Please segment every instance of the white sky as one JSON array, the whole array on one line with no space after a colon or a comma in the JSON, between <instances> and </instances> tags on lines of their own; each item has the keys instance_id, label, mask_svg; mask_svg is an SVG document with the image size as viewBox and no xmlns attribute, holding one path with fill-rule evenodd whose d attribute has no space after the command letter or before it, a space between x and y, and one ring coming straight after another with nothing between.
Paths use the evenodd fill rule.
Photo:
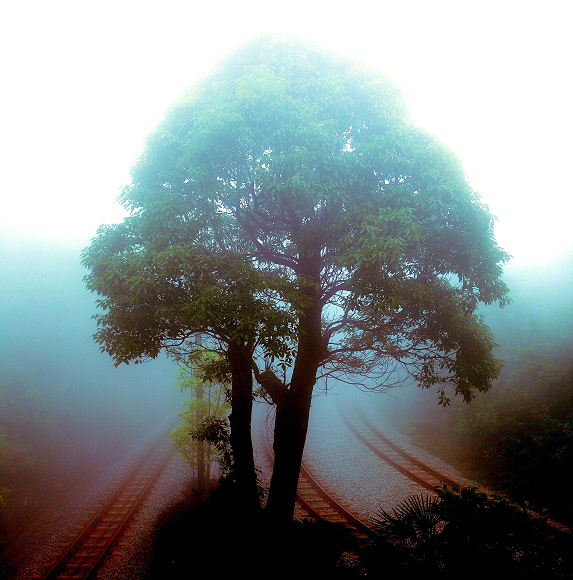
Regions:
<instances>
[{"instance_id":1,"label":"white sky","mask_svg":"<svg viewBox=\"0 0 573 580\"><path fill-rule=\"evenodd\" d=\"M573 125L572 36L569 30L571 1L446 1L338 2L291 1L284 4L246 0L242 2L201 2L124 0L104 1L21 1L0 9L0 172L0 230L34 237L90 240L99 224L120 221L124 216L115 199L146 136L181 90L237 45L262 32L277 31L297 32L329 48L353 54L390 75L406 95L413 118L458 152L472 182L499 220L496 229L497 240L522 264L540 263L573 248L571 166Z\"/></svg>"}]
</instances>

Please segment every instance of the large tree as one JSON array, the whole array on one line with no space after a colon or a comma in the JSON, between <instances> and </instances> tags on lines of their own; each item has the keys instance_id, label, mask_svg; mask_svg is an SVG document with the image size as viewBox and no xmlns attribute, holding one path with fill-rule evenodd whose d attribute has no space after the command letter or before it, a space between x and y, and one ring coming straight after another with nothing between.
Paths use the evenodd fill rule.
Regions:
<instances>
[{"instance_id":1,"label":"large tree","mask_svg":"<svg viewBox=\"0 0 573 580\"><path fill-rule=\"evenodd\" d=\"M157 207L149 208L114 226L101 226L97 236L83 253L83 263L90 271L86 278L87 286L101 296L97 303L104 312L97 315L98 327L95 338L103 350L111 353L116 365L132 362L138 363L156 357L162 349L178 362L198 362L206 350L221 354L224 359L214 359L216 364L197 364L197 372L206 380L228 381L231 385L230 443L232 447L233 477L237 484L238 504L249 510L260 508L251 436L251 421L253 397L252 361L256 351L268 358L289 357L288 340L292 333L292 315L273 309L275 293L272 277L259 273L234 253L218 251L212 241L195 239L189 228L179 231L168 204L159 203Z\"/></svg>"},{"instance_id":2,"label":"large tree","mask_svg":"<svg viewBox=\"0 0 573 580\"><path fill-rule=\"evenodd\" d=\"M119 362L155 354L171 340L180 344L200 329L247 354L256 377L276 404L273 472L267 509L279 521L291 520L314 386L319 376L329 374L375 386L384 384L389 369L398 365L424 387L437 387L440 402L447 405L450 390L470 402L475 392L487 390L500 370L491 333L474 312L478 303L506 302L507 289L501 280L502 266L509 256L495 244L492 216L469 185L459 161L444 145L409 120L402 96L385 77L347 58L336 56L292 39L260 38L235 52L172 106L149 138L121 198L132 214L123 224L102 229L84 256L90 287L104 295L99 341ZM265 372L260 369L257 344L266 363Z\"/></svg>"}]
</instances>

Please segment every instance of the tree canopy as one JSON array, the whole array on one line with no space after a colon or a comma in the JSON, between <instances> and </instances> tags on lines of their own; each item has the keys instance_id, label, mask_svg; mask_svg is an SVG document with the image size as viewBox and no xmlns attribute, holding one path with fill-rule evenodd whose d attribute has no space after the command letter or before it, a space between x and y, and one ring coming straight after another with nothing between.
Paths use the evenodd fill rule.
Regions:
<instances>
[{"instance_id":1,"label":"tree canopy","mask_svg":"<svg viewBox=\"0 0 573 580\"><path fill-rule=\"evenodd\" d=\"M277 430L282 412L302 455L312 388L321 373L382 386L389 368L399 365L425 387L436 387L442 404L448 404L450 388L469 402L475 391L487 390L500 370L491 333L475 312L478 302L506 304L508 291L500 276L508 255L494 241L493 218L467 180L459 159L443 143L410 121L402 95L383 75L343 56L334 55L293 39L265 37L236 50L204 79L194 84L167 112L164 119L148 137L144 150L131 171L131 183L122 190L121 201L132 214L120 224L102 227L83 256L89 288L102 295L97 339L118 363L156 355L162 348L182 348L198 332L226 344L249 345L255 375L277 404ZM277 462L281 439L275 432ZM266 359L266 376L258 367Z\"/></svg>"}]
</instances>

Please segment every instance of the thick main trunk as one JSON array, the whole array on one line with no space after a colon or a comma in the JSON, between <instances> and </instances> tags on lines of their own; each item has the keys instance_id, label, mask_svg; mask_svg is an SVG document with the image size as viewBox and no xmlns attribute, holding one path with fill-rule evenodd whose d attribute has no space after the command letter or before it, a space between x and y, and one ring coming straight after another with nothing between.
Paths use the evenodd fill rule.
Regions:
<instances>
[{"instance_id":1,"label":"thick main trunk","mask_svg":"<svg viewBox=\"0 0 573 580\"><path fill-rule=\"evenodd\" d=\"M232 377L231 409L230 422L230 439L237 496L237 505L247 511L256 511L260 509L252 442L251 430L253 395L253 383L251 367L251 355L250 348L246 345L236 342L229 345L228 356Z\"/></svg>"},{"instance_id":2,"label":"thick main trunk","mask_svg":"<svg viewBox=\"0 0 573 580\"><path fill-rule=\"evenodd\" d=\"M288 524L293 519L299 475L308 427L312 396L317 372L323 357L323 347L321 326L322 306L320 299L320 256L311 252L299 259L299 278L308 300L300 315L298 349L289 389L277 403L275 423L274 448L275 459L268 497L267 512L276 524Z\"/></svg>"},{"instance_id":3,"label":"thick main trunk","mask_svg":"<svg viewBox=\"0 0 573 580\"><path fill-rule=\"evenodd\" d=\"M307 432L310 409L310 397L293 396L290 392L277 406L276 412L273 449L275 457L266 510L273 522L277 524L288 524L293 518L299 476Z\"/></svg>"}]
</instances>

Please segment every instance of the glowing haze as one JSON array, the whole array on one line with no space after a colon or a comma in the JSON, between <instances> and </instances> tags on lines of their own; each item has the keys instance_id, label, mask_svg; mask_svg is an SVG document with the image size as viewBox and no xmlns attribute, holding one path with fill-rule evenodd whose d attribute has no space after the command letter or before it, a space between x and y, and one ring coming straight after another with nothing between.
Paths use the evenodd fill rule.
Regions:
<instances>
[{"instance_id":1,"label":"glowing haze","mask_svg":"<svg viewBox=\"0 0 573 580\"><path fill-rule=\"evenodd\" d=\"M414 120L435 134L459 154L471 182L497 217L496 238L521 263L536 263L573 249L571 221L573 192L567 172L573 152L571 142L573 89L569 81L573 43L567 27L567 2L408 2L368 3L293 1L283 4L250 1L204 3L199 9L190 1L139 2L120 0L94 3L58 0L14 3L0 14L3 88L0 98L2 184L1 190L0 230L36 238L90 240L99 224L120 221L125 214L115 200L144 139L179 93L233 48L262 32L295 32L328 48L353 55L388 74L405 93Z\"/></svg>"}]
</instances>

